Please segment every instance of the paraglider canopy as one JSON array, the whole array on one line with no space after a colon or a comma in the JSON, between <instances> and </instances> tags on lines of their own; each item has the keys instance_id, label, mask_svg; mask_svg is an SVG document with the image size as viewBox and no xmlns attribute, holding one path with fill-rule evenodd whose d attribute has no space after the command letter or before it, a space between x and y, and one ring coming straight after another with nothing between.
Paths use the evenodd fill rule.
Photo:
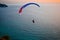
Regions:
<instances>
[{"instance_id":1,"label":"paraglider canopy","mask_svg":"<svg viewBox=\"0 0 60 40\"><path fill-rule=\"evenodd\" d=\"M19 13L21 13L24 8L30 5L37 5L35 6L39 7L41 6L36 3L28 3L24 5L19 9Z\"/></svg>"}]
</instances>

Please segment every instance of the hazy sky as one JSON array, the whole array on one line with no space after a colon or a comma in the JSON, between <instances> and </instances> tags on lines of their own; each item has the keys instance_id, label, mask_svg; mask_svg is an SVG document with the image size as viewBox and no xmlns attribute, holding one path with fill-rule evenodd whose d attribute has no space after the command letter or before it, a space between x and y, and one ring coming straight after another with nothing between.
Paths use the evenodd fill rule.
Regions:
<instances>
[{"instance_id":1,"label":"hazy sky","mask_svg":"<svg viewBox=\"0 0 60 40\"><path fill-rule=\"evenodd\" d=\"M0 3L4 3L13 4L17 4L21 3L32 2L44 3L60 3L60 0L0 0Z\"/></svg>"}]
</instances>

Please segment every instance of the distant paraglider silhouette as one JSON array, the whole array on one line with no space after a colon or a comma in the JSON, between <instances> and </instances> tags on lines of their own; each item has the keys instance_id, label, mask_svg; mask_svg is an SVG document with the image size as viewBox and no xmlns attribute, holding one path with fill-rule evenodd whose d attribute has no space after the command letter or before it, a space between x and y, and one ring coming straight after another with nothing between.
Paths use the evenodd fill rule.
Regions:
<instances>
[{"instance_id":1,"label":"distant paraglider silhouette","mask_svg":"<svg viewBox=\"0 0 60 40\"><path fill-rule=\"evenodd\" d=\"M31 5L37 5L35 6L39 7L41 6L36 3L28 3L24 5L19 9L19 13L21 14L23 9L28 6ZM35 23L35 20L33 18L32 22Z\"/></svg>"}]
</instances>

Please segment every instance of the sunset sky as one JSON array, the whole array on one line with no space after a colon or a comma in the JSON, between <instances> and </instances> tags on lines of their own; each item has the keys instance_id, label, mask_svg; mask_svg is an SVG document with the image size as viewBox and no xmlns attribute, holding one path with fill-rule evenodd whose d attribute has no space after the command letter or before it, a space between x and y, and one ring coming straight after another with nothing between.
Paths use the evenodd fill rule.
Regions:
<instances>
[{"instance_id":1,"label":"sunset sky","mask_svg":"<svg viewBox=\"0 0 60 40\"><path fill-rule=\"evenodd\" d=\"M60 3L60 0L22 0L24 1L20 0L0 0L0 3L4 3L13 4L17 4L21 3L32 2L44 3Z\"/></svg>"}]
</instances>

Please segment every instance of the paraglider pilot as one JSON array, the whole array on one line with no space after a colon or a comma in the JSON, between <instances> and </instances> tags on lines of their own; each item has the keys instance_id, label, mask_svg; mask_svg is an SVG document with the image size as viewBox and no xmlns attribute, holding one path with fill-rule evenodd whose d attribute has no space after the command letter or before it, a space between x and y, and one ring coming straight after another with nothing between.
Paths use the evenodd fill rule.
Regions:
<instances>
[{"instance_id":1,"label":"paraglider pilot","mask_svg":"<svg viewBox=\"0 0 60 40\"><path fill-rule=\"evenodd\" d=\"M32 22L35 23L34 19L33 18Z\"/></svg>"}]
</instances>

